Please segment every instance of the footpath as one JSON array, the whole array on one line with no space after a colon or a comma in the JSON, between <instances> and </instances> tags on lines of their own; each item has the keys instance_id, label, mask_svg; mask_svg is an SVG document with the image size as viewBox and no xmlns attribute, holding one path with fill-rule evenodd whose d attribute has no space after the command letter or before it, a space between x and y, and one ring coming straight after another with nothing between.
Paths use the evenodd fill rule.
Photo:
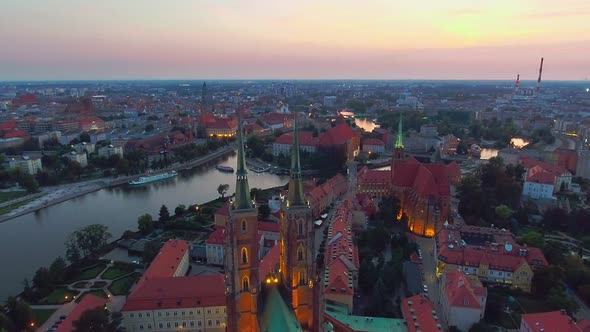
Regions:
<instances>
[{"instance_id":1,"label":"footpath","mask_svg":"<svg viewBox=\"0 0 590 332\"><path fill-rule=\"evenodd\" d=\"M44 188L42 192L2 203L1 207L8 206L32 199L33 200L3 215L0 215L0 223L53 205L109 187L113 187L125 184L134 179L144 174L137 174L139 175L116 177L118 178L105 178L83 182L75 183L53 187ZM185 163L172 165L164 169L157 171L160 172L186 170L205 164L230 153L236 148L232 145L229 145L200 158Z\"/></svg>"}]
</instances>

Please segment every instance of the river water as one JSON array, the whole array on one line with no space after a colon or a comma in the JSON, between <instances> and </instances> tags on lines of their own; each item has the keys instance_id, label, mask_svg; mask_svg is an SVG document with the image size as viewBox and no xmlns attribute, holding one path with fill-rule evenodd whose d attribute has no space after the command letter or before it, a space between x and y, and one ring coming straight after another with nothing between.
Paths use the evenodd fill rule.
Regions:
<instances>
[{"instance_id":1,"label":"river water","mask_svg":"<svg viewBox=\"0 0 590 332\"><path fill-rule=\"evenodd\" d=\"M64 241L67 235L84 226L97 223L107 225L115 240L126 230L135 230L137 226L137 217L147 212L156 218L161 205L165 204L172 212L177 205L200 204L219 197L217 188L219 184L230 184L229 193L233 193L235 185L235 174L220 172L213 167L218 164L236 167L236 158L235 154L204 166L180 173L176 178L137 187L123 186L104 189L10 220L0 224L0 302L4 302L7 296L18 294L22 289L22 282L25 277L31 279L35 270L42 266L48 266L54 258L65 253ZM250 172L249 177L250 187L263 189L283 185L288 182L288 176L281 176L265 173L257 174Z\"/></svg>"}]
</instances>

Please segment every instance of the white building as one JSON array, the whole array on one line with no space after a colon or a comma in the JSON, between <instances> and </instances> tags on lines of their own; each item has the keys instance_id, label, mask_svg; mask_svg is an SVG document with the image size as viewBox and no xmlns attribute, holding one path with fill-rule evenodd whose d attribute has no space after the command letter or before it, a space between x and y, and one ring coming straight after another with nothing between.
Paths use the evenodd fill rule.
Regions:
<instances>
[{"instance_id":1,"label":"white building","mask_svg":"<svg viewBox=\"0 0 590 332\"><path fill-rule=\"evenodd\" d=\"M367 138L362 140L362 149L364 152L371 153L381 153L385 152L385 143L379 139Z\"/></svg>"},{"instance_id":2,"label":"white building","mask_svg":"<svg viewBox=\"0 0 590 332\"><path fill-rule=\"evenodd\" d=\"M272 152L274 156L278 156L283 153L286 157L290 155L291 147L293 143L293 133L289 132L284 134L277 138L273 144L273 148ZM308 131L300 131L299 134L300 151L311 153L316 153L319 142L319 140L317 137L313 137L313 133Z\"/></svg>"},{"instance_id":3,"label":"white building","mask_svg":"<svg viewBox=\"0 0 590 332\"><path fill-rule=\"evenodd\" d=\"M554 191L553 178L547 179L541 175L542 173L534 176L528 179L524 182L522 194L524 196L530 197L534 199L552 199Z\"/></svg>"},{"instance_id":4,"label":"white building","mask_svg":"<svg viewBox=\"0 0 590 332\"><path fill-rule=\"evenodd\" d=\"M477 277L469 278L462 272L459 271L445 272L441 280L440 297L442 315L442 319L446 322L447 326L455 326L462 331L467 331L471 328L473 324L478 323L484 316L487 297L487 290L481 284Z\"/></svg>"},{"instance_id":5,"label":"white building","mask_svg":"<svg viewBox=\"0 0 590 332\"><path fill-rule=\"evenodd\" d=\"M79 153L75 151L72 151L72 152L62 155L70 160L78 162L82 167L86 167L88 165L86 153Z\"/></svg>"},{"instance_id":6,"label":"white building","mask_svg":"<svg viewBox=\"0 0 590 332\"><path fill-rule=\"evenodd\" d=\"M70 133L62 133L60 137L58 137L58 142L62 145L68 145L75 139L79 138L80 134L81 133L72 132L68 132Z\"/></svg>"},{"instance_id":7,"label":"white building","mask_svg":"<svg viewBox=\"0 0 590 332\"><path fill-rule=\"evenodd\" d=\"M48 132L41 134L37 137L38 141L40 147L43 147L44 143L52 139L56 139L59 143L59 139L62 135L63 134L59 131L50 131L52 132Z\"/></svg>"},{"instance_id":8,"label":"white building","mask_svg":"<svg viewBox=\"0 0 590 332\"><path fill-rule=\"evenodd\" d=\"M9 161L9 168L14 169L19 168L23 171L28 174L34 175L42 171L42 163L41 158L37 158L28 156L6 156Z\"/></svg>"},{"instance_id":9,"label":"white building","mask_svg":"<svg viewBox=\"0 0 590 332\"><path fill-rule=\"evenodd\" d=\"M108 158L114 155L119 155L122 159L124 153L123 146L119 146L109 145L109 146L98 148L98 153L99 157L103 157Z\"/></svg>"},{"instance_id":10,"label":"white building","mask_svg":"<svg viewBox=\"0 0 590 332\"><path fill-rule=\"evenodd\" d=\"M96 146L96 145L92 143L82 142L73 146L74 150L79 153L85 153L90 154L95 152Z\"/></svg>"}]
</instances>

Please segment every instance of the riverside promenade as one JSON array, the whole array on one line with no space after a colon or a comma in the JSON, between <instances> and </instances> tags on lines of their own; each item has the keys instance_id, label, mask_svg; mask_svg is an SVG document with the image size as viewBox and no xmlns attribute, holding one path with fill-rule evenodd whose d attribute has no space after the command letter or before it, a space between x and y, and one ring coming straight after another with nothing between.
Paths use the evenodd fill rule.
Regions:
<instances>
[{"instance_id":1,"label":"riverside promenade","mask_svg":"<svg viewBox=\"0 0 590 332\"><path fill-rule=\"evenodd\" d=\"M125 176L113 178L106 178L57 186L43 188L40 193L19 198L8 202L2 203L3 206L7 206L30 200L29 202L7 213L0 216L0 223L44 208L105 188L109 187L113 187L125 184L134 179L147 174L139 174L131 176ZM182 164L178 163L164 169L156 171L157 173L171 171L188 170L207 163L231 153L235 150L235 145L229 145L213 152L207 155Z\"/></svg>"}]
</instances>

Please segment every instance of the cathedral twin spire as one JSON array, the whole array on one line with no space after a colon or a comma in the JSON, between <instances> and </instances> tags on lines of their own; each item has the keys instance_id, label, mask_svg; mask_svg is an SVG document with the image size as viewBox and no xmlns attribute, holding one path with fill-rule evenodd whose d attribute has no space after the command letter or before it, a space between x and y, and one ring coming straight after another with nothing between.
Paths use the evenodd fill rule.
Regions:
<instances>
[{"instance_id":1,"label":"cathedral twin spire","mask_svg":"<svg viewBox=\"0 0 590 332\"><path fill-rule=\"evenodd\" d=\"M404 148L403 143L403 138L402 140L403 135L402 128L402 113L400 113L400 117L398 125L397 137L396 139L395 148Z\"/></svg>"},{"instance_id":2,"label":"cathedral twin spire","mask_svg":"<svg viewBox=\"0 0 590 332\"><path fill-rule=\"evenodd\" d=\"M236 178L236 187L234 203L234 207L239 210L246 209L252 209L254 206L250 197L250 191L248 182L245 158L243 135L242 121L239 110L238 113L238 125L237 140L238 148Z\"/></svg>"},{"instance_id":3,"label":"cathedral twin spire","mask_svg":"<svg viewBox=\"0 0 590 332\"><path fill-rule=\"evenodd\" d=\"M244 146L242 122L241 116L238 111L238 130L237 137L238 151L236 177L236 189L234 203L236 209L248 209L255 208L250 198L250 193L247 175ZM300 152L299 135L296 112L294 118L293 144L291 148L291 163L289 187L288 200L289 206L298 206L307 205L303 189L302 172L300 162Z\"/></svg>"}]
</instances>

